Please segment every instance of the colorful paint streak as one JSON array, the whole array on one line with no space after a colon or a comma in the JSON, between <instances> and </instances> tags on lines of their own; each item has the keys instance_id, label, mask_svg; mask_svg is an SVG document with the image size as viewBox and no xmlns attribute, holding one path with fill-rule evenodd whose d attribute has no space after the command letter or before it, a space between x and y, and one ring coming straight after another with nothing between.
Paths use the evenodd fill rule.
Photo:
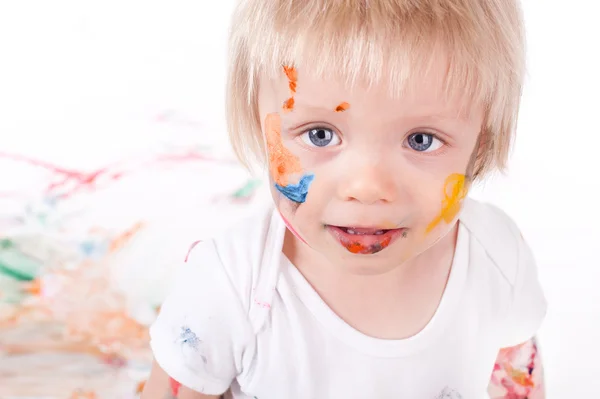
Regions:
<instances>
[{"instance_id":1,"label":"colorful paint streak","mask_svg":"<svg viewBox=\"0 0 600 399\"><path fill-rule=\"evenodd\" d=\"M444 187L444 197L442 201L442 208L439 216L438 216L426 227L426 233L431 232L440 222L444 221L447 223L451 223L457 215L461 208L462 200L466 197L468 190L466 184L466 179L465 175L455 173L450 175L446 180Z\"/></svg>"},{"instance_id":2,"label":"colorful paint streak","mask_svg":"<svg viewBox=\"0 0 600 399\"><path fill-rule=\"evenodd\" d=\"M493 371L488 390L489 396L496 399L521 398L528 398L533 399L545 397L543 385L543 375L542 364L537 345L536 339L534 338L529 341L521 345L515 347L503 349L499 352Z\"/></svg>"},{"instance_id":3,"label":"colorful paint streak","mask_svg":"<svg viewBox=\"0 0 600 399\"><path fill-rule=\"evenodd\" d=\"M343 102L339 104L335 109L336 112L343 112L349 109L350 108L350 104L346 102Z\"/></svg>"},{"instance_id":4,"label":"colorful paint streak","mask_svg":"<svg viewBox=\"0 0 600 399\"><path fill-rule=\"evenodd\" d=\"M49 196L54 200L58 200L67 199L83 191L92 192L102 186L110 182L118 181L126 175L131 174L135 169L140 170L144 170L149 164L157 164L167 162L188 162L192 161L213 162L228 164L237 164L236 159L218 159L201 153L196 150L191 150L181 154L164 154L145 162L121 162L87 172L70 169L58 166L51 163L16 154L0 152L0 158L6 159L18 162L22 162L32 166L47 170L57 178L45 187L45 194Z\"/></svg>"},{"instance_id":5,"label":"colorful paint streak","mask_svg":"<svg viewBox=\"0 0 600 399\"><path fill-rule=\"evenodd\" d=\"M283 187L288 185L288 176L293 173L301 173L302 169L299 158L290 152L283 144L281 136L281 118L279 114L275 113L271 113L266 116L265 123L265 131L267 144L269 155L269 165L271 175L277 184Z\"/></svg>"},{"instance_id":6,"label":"colorful paint streak","mask_svg":"<svg viewBox=\"0 0 600 399\"><path fill-rule=\"evenodd\" d=\"M308 191L310 185L314 179L314 174L310 174L308 175L304 175L297 184L291 184L286 186L282 186L276 183L275 186L279 192L287 198L292 201L300 204L305 202Z\"/></svg>"},{"instance_id":7,"label":"colorful paint streak","mask_svg":"<svg viewBox=\"0 0 600 399\"><path fill-rule=\"evenodd\" d=\"M380 241L371 245L366 246L358 242L343 239L342 244L349 252L355 254L374 254L379 252L388 247L391 241L391 237L385 237Z\"/></svg>"}]
</instances>

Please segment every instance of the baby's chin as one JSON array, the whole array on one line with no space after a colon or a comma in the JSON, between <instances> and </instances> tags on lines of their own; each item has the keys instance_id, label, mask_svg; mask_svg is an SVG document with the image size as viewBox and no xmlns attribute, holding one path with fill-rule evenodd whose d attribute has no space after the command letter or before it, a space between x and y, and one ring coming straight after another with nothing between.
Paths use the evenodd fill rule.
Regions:
<instances>
[{"instance_id":1,"label":"baby's chin","mask_svg":"<svg viewBox=\"0 0 600 399\"><path fill-rule=\"evenodd\" d=\"M398 251L384 251L374 254L356 254L348 253L344 254L334 253L324 254L334 266L345 273L356 275L370 276L383 275L404 266L406 262Z\"/></svg>"},{"instance_id":2,"label":"baby's chin","mask_svg":"<svg viewBox=\"0 0 600 399\"><path fill-rule=\"evenodd\" d=\"M447 226L444 230L440 229L429 234L424 234L424 228L417 231L409 228L403 235L402 231L386 248L376 248L376 251L364 251L360 253L351 245L343 245L347 243L335 239L335 234L326 233L324 237L308 237L308 242L313 243L312 248L326 257L332 265L353 274L362 275L379 275L388 273L398 268L410 267L410 265L418 263L428 255L431 250L435 251L448 241L452 237L448 233L452 230L452 226Z\"/></svg>"}]
</instances>

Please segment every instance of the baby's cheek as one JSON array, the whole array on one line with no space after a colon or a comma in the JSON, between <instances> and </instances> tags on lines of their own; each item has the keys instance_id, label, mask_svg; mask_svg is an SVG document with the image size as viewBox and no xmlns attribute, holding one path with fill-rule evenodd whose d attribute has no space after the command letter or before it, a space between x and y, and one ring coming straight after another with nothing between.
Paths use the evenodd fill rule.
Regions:
<instances>
[{"instance_id":1,"label":"baby's cheek","mask_svg":"<svg viewBox=\"0 0 600 399\"><path fill-rule=\"evenodd\" d=\"M444 231L444 226L448 226L452 228L454 222L458 216L468 192L467 178L464 174L452 173L446 179L438 196L438 210L436 215L429 222L425 229L425 233L428 234L441 227Z\"/></svg>"}]
</instances>

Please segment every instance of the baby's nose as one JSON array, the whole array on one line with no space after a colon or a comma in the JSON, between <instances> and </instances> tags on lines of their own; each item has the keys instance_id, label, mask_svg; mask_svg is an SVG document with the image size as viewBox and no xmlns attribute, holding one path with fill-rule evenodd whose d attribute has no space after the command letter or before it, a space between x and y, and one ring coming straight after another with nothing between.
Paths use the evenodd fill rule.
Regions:
<instances>
[{"instance_id":1,"label":"baby's nose","mask_svg":"<svg viewBox=\"0 0 600 399\"><path fill-rule=\"evenodd\" d=\"M338 194L341 199L347 201L357 201L364 204L369 205L379 202L391 202L395 200L396 194L396 190L392 173L389 168L386 167L378 160L361 162L357 165L349 166L344 174L344 178L338 183Z\"/></svg>"}]
</instances>

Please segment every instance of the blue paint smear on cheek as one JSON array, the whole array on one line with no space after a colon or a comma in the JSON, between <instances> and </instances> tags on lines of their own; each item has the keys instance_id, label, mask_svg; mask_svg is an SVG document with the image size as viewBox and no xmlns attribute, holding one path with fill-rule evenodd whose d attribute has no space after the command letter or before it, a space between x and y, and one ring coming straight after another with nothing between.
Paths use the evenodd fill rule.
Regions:
<instances>
[{"instance_id":1,"label":"blue paint smear on cheek","mask_svg":"<svg viewBox=\"0 0 600 399\"><path fill-rule=\"evenodd\" d=\"M314 179L314 174L309 175L304 175L297 184L289 185L284 187L277 184L275 184L276 189L287 198L292 201L298 203L305 203L308 190L310 185Z\"/></svg>"}]
</instances>

